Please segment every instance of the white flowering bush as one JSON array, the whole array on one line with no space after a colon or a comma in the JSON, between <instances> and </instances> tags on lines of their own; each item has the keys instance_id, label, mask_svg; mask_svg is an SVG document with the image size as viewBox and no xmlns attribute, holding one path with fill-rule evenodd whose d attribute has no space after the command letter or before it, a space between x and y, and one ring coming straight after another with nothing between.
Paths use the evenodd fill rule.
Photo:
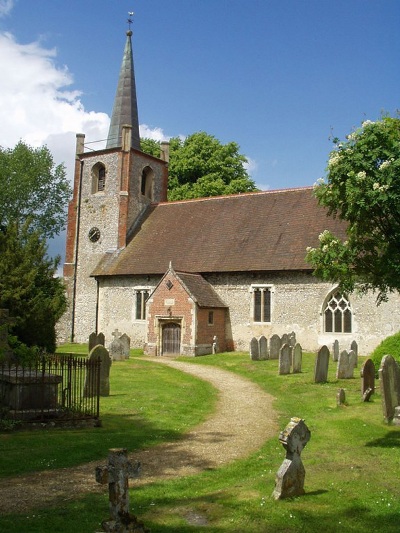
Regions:
<instances>
[{"instance_id":1,"label":"white flowering bush","mask_svg":"<svg viewBox=\"0 0 400 533\"><path fill-rule=\"evenodd\" d=\"M348 135L344 141L334 140L334 148L329 156L326 177L317 181L313 188L320 204L326 207L330 216L339 217L348 223L347 240L344 244L327 231L320 235L318 248L307 250L307 259L313 267L315 275L323 279L338 282L344 291L351 292L357 287L363 291L378 290L378 301L386 300L388 292L400 289L400 118L384 117L378 121L364 121L360 127Z\"/></svg>"}]
</instances>

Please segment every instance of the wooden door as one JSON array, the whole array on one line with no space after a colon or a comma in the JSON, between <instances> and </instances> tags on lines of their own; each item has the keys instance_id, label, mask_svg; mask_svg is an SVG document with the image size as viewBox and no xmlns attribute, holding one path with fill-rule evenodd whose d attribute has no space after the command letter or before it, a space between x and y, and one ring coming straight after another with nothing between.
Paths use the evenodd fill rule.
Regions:
<instances>
[{"instance_id":1,"label":"wooden door","mask_svg":"<svg viewBox=\"0 0 400 533\"><path fill-rule=\"evenodd\" d=\"M174 323L168 323L163 326L162 331L162 355L176 355L180 354L181 325Z\"/></svg>"}]
</instances>

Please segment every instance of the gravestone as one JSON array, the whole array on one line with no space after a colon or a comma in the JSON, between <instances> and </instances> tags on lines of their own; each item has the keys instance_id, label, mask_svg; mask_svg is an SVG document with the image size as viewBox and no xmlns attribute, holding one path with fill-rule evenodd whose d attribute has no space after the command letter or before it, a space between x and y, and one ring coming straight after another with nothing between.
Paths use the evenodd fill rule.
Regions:
<instances>
[{"instance_id":1,"label":"gravestone","mask_svg":"<svg viewBox=\"0 0 400 533\"><path fill-rule=\"evenodd\" d=\"M354 352L350 351L351 352L344 350L340 353L339 357L336 374L337 379L350 379L354 377L355 359Z\"/></svg>"},{"instance_id":2,"label":"gravestone","mask_svg":"<svg viewBox=\"0 0 400 533\"><path fill-rule=\"evenodd\" d=\"M361 379L361 393L364 401L369 401L370 397L375 391L375 366L372 359L368 358L363 364L360 371Z\"/></svg>"},{"instance_id":3,"label":"gravestone","mask_svg":"<svg viewBox=\"0 0 400 533\"><path fill-rule=\"evenodd\" d=\"M261 336L259 339L259 354L260 360L267 360L268 358L268 342L266 337L265 336Z\"/></svg>"},{"instance_id":4,"label":"gravestone","mask_svg":"<svg viewBox=\"0 0 400 533\"><path fill-rule=\"evenodd\" d=\"M355 366L358 367L358 345L356 341L354 340L353 340L349 349L355 353Z\"/></svg>"},{"instance_id":5,"label":"gravestone","mask_svg":"<svg viewBox=\"0 0 400 533\"><path fill-rule=\"evenodd\" d=\"M332 360L335 362L337 362L339 358L339 341L337 340L335 340L332 347Z\"/></svg>"},{"instance_id":6,"label":"gravestone","mask_svg":"<svg viewBox=\"0 0 400 533\"><path fill-rule=\"evenodd\" d=\"M301 453L304 448L310 439L311 434L303 419L293 417L287 427L279 434L279 440L286 451L286 457L278 471L276 476L275 489L272 495L275 499L281 499L305 494L304 490L305 470L301 458Z\"/></svg>"},{"instance_id":7,"label":"gravestone","mask_svg":"<svg viewBox=\"0 0 400 533\"><path fill-rule=\"evenodd\" d=\"M281 338L281 347L285 344L289 344L290 346L290 342L289 335L285 333L284 333Z\"/></svg>"},{"instance_id":8,"label":"gravestone","mask_svg":"<svg viewBox=\"0 0 400 533\"><path fill-rule=\"evenodd\" d=\"M337 406L340 406L345 404L346 400L345 390L343 388L339 388L336 397Z\"/></svg>"},{"instance_id":9,"label":"gravestone","mask_svg":"<svg viewBox=\"0 0 400 533\"><path fill-rule=\"evenodd\" d=\"M278 359L281 346L281 341L280 337L276 334L274 334L270 339L270 344L269 342L270 349L269 351L270 355L270 359Z\"/></svg>"},{"instance_id":10,"label":"gravestone","mask_svg":"<svg viewBox=\"0 0 400 533\"><path fill-rule=\"evenodd\" d=\"M279 359L278 374L281 375L289 374L290 373L291 361L291 349L289 345L290 344L285 343L281 348L280 350Z\"/></svg>"},{"instance_id":11,"label":"gravestone","mask_svg":"<svg viewBox=\"0 0 400 533\"><path fill-rule=\"evenodd\" d=\"M125 358L128 359L130 355L130 344L131 340L129 336L128 335L124 333L119 339L123 344L123 350Z\"/></svg>"},{"instance_id":12,"label":"gravestone","mask_svg":"<svg viewBox=\"0 0 400 533\"><path fill-rule=\"evenodd\" d=\"M97 334L96 332L92 332L89 336L89 354L93 348L98 345L103 345L104 347L105 343L104 334L102 333Z\"/></svg>"},{"instance_id":13,"label":"gravestone","mask_svg":"<svg viewBox=\"0 0 400 533\"><path fill-rule=\"evenodd\" d=\"M293 349L292 356L292 369L293 373L301 373L302 365L302 348L300 344L296 343Z\"/></svg>"},{"instance_id":14,"label":"gravestone","mask_svg":"<svg viewBox=\"0 0 400 533\"><path fill-rule=\"evenodd\" d=\"M382 359L379 371L380 390L381 390L383 412L384 418L388 423L394 420L396 407L400 406L400 369L394 358L390 355L385 355ZM397 417L394 421L397 425L398 422Z\"/></svg>"},{"instance_id":15,"label":"gravestone","mask_svg":"<svg viewBox=\"0 0 400 533\"><path fill-rule=\"evenodd\" d=\"M120 339L121 334L117 329L111 334L115 337L114 338L110 345L110 355L113 361L118 361L126 359L124 349L124 344Z\"/></svg>"},{"instance_id":16,"label":"gravestone","mask_svg":"<svg viewBox=\"0 0 400 533\"><path fill-rule=\"evenodd\" d=\"M96 467L95 474L96 481L101 484L108 484L109 490L109 511L110 515L109 519L102 522L103 531L117 533L149 533L150 530L145 527L142 522L139 522L136 516L129 513L129 479L133 478L138 476L140 471L140 462L133 466L128 460L127 449L109 449L108 464L103 466Z\"/></svg>"},{"instance_id":17,"label":"gravestone","mask_svg":"<svg viewBox=\"0 0 400 533\"><path fill-rule=\"evenodd\" d=\"M97 370L95 366L88 366L84 389L84 397L92 397L97 396L97 388L99 382L99 392L100 396L109 396L110 392L110 382L109 378L112 361L108 351L103 345L96 345L89 354L89 362L95 362L100 360L100 379L97 378Z\"/></svg>"},{"instance_id":18,"label":"gravestone","mask_svg":"<svg viewBox=\"0 0 400 533\"><path fill-rule=\"evenodd\" d=\"M328 373L329 359L330 355L329 350L325 344L320 349L317 354L315 363L314 372L314 383L326 382L327 380Z\"/></svg>"},{"instance_id":19,"label":"gravestone","mask_svg":"<svg viewBox=\"0 0 400 533\"><path fill-rule=\"evenodd\" d=\"M289 344L291 348L295 348L294 347L296 344L296 335L294 331L292 331L289 335Z\"/></svg>"},{"instance_id":20,"label":"gravestone","mask_svg":"<svg viewBox=\"0 0 400 533\"><path fill-rule=\"evenodd\" d=\"M253 337L250 342L250 350L249 348L250 354L250 359L256 361L260 360L259 359L259 345L258 340L254 337Z\"/></svg>"}]
</instances>

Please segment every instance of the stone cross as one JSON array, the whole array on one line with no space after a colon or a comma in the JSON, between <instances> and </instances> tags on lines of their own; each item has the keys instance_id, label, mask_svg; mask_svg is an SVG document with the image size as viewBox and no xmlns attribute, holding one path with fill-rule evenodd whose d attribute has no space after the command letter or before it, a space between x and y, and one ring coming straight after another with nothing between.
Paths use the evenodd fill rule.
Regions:
<instances>
[{"instance_id":1,"label":"stone cross","mask_svg":"<svg viewBox=\"0 0 400 533\"><path fill-rule=\"evenodd\" d=\"M103 530L107 532L120 533L127 533L132 531L143 532L149 531L142 526L142 524L138 523L137 518L129 513L129 479L138 476L140 469L140 462L133 466L128 460L127 450L123 448L109 449L108 461L107 465L96 467L96 481L101 484L108 484L109 488L109 501L110 519L102 523Z\"/></svg>"},{"instance_id":2,"label":"stone cross","mask_svg":"<svg viewBox=\"0 0 400 533\"><path fill-rule=\"evenodd\" d=\"M279 439L286 451L286 457L276 475L276 480L275 489L272 496L276 499L281 499L304 494L304 488L305 470L300 455L303 449L310 439L311 434L303 419L293 417L288 425L279 435Z\"/></svg>"}]
</instances>

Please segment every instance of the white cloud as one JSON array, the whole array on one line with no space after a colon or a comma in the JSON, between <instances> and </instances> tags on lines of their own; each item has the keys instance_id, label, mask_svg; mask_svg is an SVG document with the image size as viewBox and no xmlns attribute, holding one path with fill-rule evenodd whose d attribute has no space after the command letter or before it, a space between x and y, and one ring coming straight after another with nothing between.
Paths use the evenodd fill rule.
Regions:
<instances>
[{"instance_id":1,"label":"white cloud","mask_svg":"<svg viewBox=\"0 0 400 533\"><path fill-rule=\"evenodd\" d=\"M170 137L167 136L162 129L158 127L152 128L149 126L145 124L141 124L139 127L140 136L144 138L147 138L152 139L158 141L168 141Z\"/></svg>"},{"instance_id":2,"label":"white cloud","mask_svg":"<svg viewBox=\"0 0 400 533\"><path fill-rule=\"evenodd\" d=\"M0 0L0 18L9 14L13 8L14 4L14 0Z\"/></svg>"}]
</instances>

